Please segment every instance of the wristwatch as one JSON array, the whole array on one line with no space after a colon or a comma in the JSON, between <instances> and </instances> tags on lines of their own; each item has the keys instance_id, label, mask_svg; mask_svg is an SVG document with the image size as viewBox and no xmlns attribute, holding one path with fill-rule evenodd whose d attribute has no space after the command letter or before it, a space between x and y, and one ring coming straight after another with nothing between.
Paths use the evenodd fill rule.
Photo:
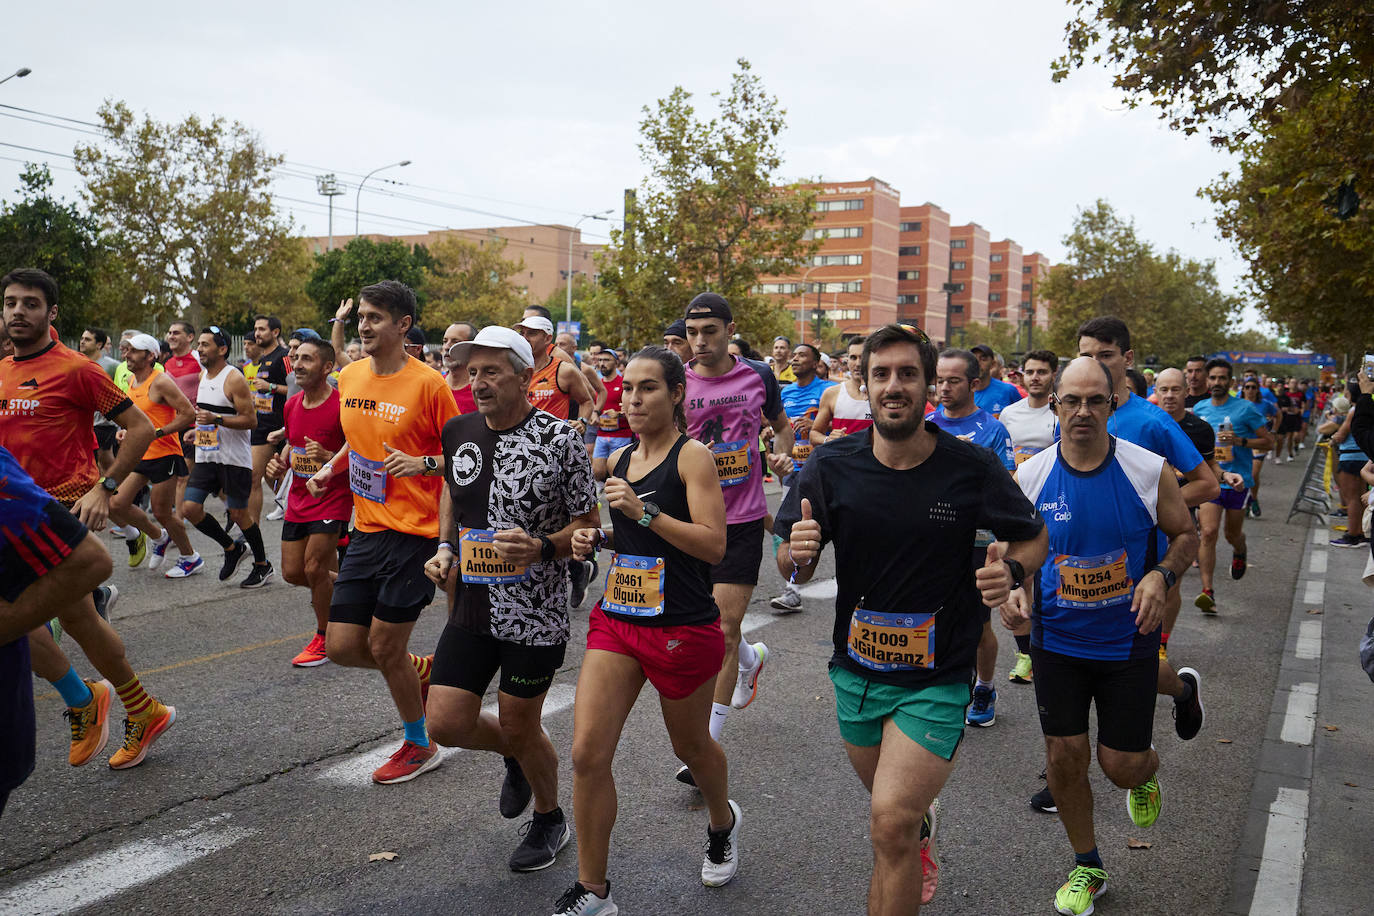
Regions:
<instances>
[{"instance_id":1,"label":"wristwatch","mask_svg":"<svg viewBox=\"0 0 1374 916\"><path fill-rule=\"evenodd\" d=\"M1011 589L1014 590L1022 587L1025 576L1025 571L1023 566L1019 561L1009 558L1004 558L1003 561L1012 577Z\"/></svg>"},{"instance_id":2,"label":"wristwatch","mask_svg":"<svg viewBox=\"0 0 1374 916\"><path fill-rule=\"evenodd\" d=\"M423 455L422 460L426 474L432 474L437 472L438 468L438 463L436 459L428 455Z\"/></svg>"},{"instance_id":3,"label":"wristwatch","mask_svg":"<svg viewBox=\"0 0 1374 916\"><path fill-rule=\"evenodd\" d=\"M112 495L117 492L119 485L112 477L100 477L99 484L106 493Z\"/></svg>"},{"instance_id":4,"label":"wristwatch","mask_svg":"<svg viewBox=\"0 0 1374 916\"><path fill-rule=\"evenodd\" d=\"M638 524L646 528L650 526L652 522L660 513L660 507L656 504L652 502L645 502L643 505L643 516L638 520Z\"/></svg>"},{"instance_id":5,"label":"wristwatch","mask_svg":"<svg viewBox=\"0 0 1374 916\"><path fill-rule=\"evenodd\" d=\"M542 545L541 554L541 558L544 562L548 562L554 558L556 551L555 544L546 536L538 536Z\"/></svg>"},{"instance_id":6,"label":"wristwatch","mask_svg":"<svg viewBox=\"0 0 1374 916\"><path fill-rule=\"evenodd\" d=\"M1166 584L1166 589L1172 589L1177 582L1177 576L1175 573L1161 565L1156 565L1149 571L1160 573L1164 579Z\"/></svg>"}]
</instances>

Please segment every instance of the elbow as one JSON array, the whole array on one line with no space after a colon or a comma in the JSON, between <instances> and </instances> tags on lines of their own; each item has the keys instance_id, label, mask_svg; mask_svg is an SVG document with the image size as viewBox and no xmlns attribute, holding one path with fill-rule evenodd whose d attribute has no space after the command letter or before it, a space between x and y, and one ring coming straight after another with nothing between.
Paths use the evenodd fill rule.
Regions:
<instances>
[{"instance_id":1,"label":"elbow","mask_svg":"<svg viewBox=\"0 0 1374 916\"><path fill-rule=\"evenodd\" d=\"M726 543L724 535L715 536L714 532L705 552L701 558L711 566L715 566L723 562L726 554Z\"/></svg>"}]
</instances>

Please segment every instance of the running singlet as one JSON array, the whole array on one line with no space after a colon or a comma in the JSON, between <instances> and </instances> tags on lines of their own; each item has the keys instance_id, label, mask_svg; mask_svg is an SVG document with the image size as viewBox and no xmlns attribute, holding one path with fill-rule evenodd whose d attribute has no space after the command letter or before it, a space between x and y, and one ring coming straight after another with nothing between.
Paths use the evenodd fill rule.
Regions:
<instances>
[{"instance_id":1,"label":"running singlet","mask_svg":"<svg viewBox=\"0 0 1374 916\"><path fill-rule=\"evenodd\" d=\"M766 364L736 357L733 368L721 376L705 377L696 374L690 364L686 368L686 410L689 436L707 445L714 454L725 501L728 524L738 524L763 518L768 513L762 487L763 470L759 447L760 422L770 421L783 412L777 380Z\"/></svg>"},{"instance_id":2,"label":"running singlet","mask_svg":"<svg viewBox=\"0 0 1374 916\"><path fill-rule=\"evenodd\" d=\"M1234 396L1229 396L1223 404L1217 405L1210 399L1198 403L1194 408L1195 415L1208 422L1216 432L1220 433L1223 425L1229 423L1237 438L1255 438L1259 431L1266 428L1264 417L1258 409L1248 401ZM1253 487L1253 450L1247 447L1223 444L1218 438L1215 448L1215 458L1223 470L1240 474L1246 488Z\"/></svg>"},{"instance_id":3,"label":"running singlet","mask_svg":"<svg viewBox=\"0 0 1374 916\"><path fill-rule=\"evenodd\" d=\"M285 516L286 521L296 523L327 520L346 521L352 517L353 503L347 474L335 472L320 499L310 496L306 483L318 471L320 463L310 459L306 453L307 439L314 440L331 455L336 454L345 442L340 422L340 398L337 390L330 388L326 400L316 407L307 408L304 403L305 393L298 393L287 400L284 409L287 449L283 456L288 463L291 482Z\"/></svg>"},{"instance_id":4,"label":"running singlet","mask_svg":"<svg viewBox=\"0 0 1374 916\"><path fill-rule=\"evenodd\" d=\"M126 393L117 387L98 364L56 342L27 357L10 356L0 361L0 446L7 448L36 483L68 508L99 482L92 418L94 410L112 418L133 405Z\"/></svg>"},{"instance_id":5,"label":"running singlet","mask_svg":"<svg viewBox=\"0 0 1374 916\"><path fill-rule=\"evenodd\" d=\"M551 356L549 362L542 370L536 370L530 384L528 395L531 402L534 406L562 420L566 420L569 416L571 401L569 394L560 387L558 381L559 367L563 362Z\"/></svg>"},{"instance_id":6,"label":"running singlet","mask_svg":"<svg viewBox=\"0 0 1374 916\"><path fill-rule=\"evenodd\" d=\"M152 402L149 390L154 380L163 373L153 369L146 381L140 384L133 377L129 393L131 400L150 420L154 429L165 428L176 419L176 411L171 405ZM180 438L177 433L168 433L152 441L143 456L143 460L147 461L174 455L180 456L182 452Z\"/></svg>"},{"instance_id":7,"label":"running singlet","mask_svg":"<svg viewBox=\"0 0 1374 916\"><path fill-rule=\"evenodd\" d=\"M607 573L599 606L603 612L631 624L654 627L699 625L714 622L720 616L711 591L710 565L672 546L657 533L637 523L613 507L609 512L615 533L615 553L606 567ZM680 436L666 458L636 482L627 479L631 455L640 444L636 441L624 450L614 469L614 475L627 481L634 491L657 504L662 514L691 523L687 494L678 470L678 456L688 437Z\"/></svg>"},{"instance_id":8,"label":"running singlet","mask_svg":"<svg viewBox=\"0 0 1374 916\"><path fill-rule=\"evenodd\" d=\"M349 364L340 373L338 389L341 400L340 422L350 449L347 468L335 468L334 474L346 472L355 498L355 526L366 533L387 530L433 538L438 537L438 500L442 492L442 481L434 476L390 477L384 467L388 447L412 456L438 455L443 451L441 433L446 421L458 414L450 389L438 372L416 359L407 359L398 372L382 377L373 371L369 357Z\"/></svg>"},{"instance_id":9,"label":"running singlet","mask_svg":"<svg viewBox=\"0 0 1374 916\"><path fill-rule=\"evenodd\" d=\"M255 410L258 414L257 429L259 435L281 428L283 421L283 410L287 395L283 393L260 392L254 387L250 386ZM254 379L261 378L274 385L286 386L291 372L288 348L278 345L278 347L258 360Z\"/></svg>"},{"instance_id":10,"label":"running singlet","mask_svg":"<svg viewBox=\"0 0 1374 916\"><path fill-rule=\"evenodd\" d=\"M166 361L165 370L192 404L196 403L198 392L199 378L202 368L194 350L183 356L173 356Z\"/></svg>"},{"instance_id":11,"label":"running singlet","mask_svg":"<svg viewBox=\"0 0 1374 916\"><path fill-rule=\"evenodd\" d=\"M193 428L193 440L196 447L195 462L216 463L228 466L252 468L251 431L247 429L233 429L222 425L197 423ZM226 383L238 370L226 363L215 377L211 377L206 370L200 378L196 406L222 417L235 416L237 412L232 400L225 391Z\"/></svg>"},{"instance_id":12,"label":"running singlet","mask_svg":"<svg viewBox=\"0 0 1374 916\"><path fill-rule=\"evenodd\" d=\"M477 408L474 396L470 384L457 389L451 389L456 406L460 415L477 412Z\"/></svg>"},{"instance_id":13,"label":"running singlet","mask_svg":"<svg viewBox=\"0 0 1374 916\"><path fill-rule=\"evenodd\" d=\"M1118 660L1155 657L1160 643L1160 629L1141 635L1131 608L1135 585L1158 563L1157 494L1164 461L1160 456L1121 438L1112 437L1108 458L1096 471L1080 472L1066 466L1057 449L1046 450L1023 464L1017 474L1021 489L1037 508L1049 534L1049 552L1038 576L1031 642L1039 648L1078 658Z\"/></svg>"},{"instance_id":14,"label":"running singlet","mask_svg":"<svg viewBox=\"0 0 1374 916\"><path fill-rule=\"evenodd\" d=\"M838 384L815 376L807 385L803 386L795 382L782 388L780 394L783 407L790 419L804 418L814 422L817 415L821 397L825 390ZM809 457L813 449L808 437L796 436L792 456L796 468L800 469Z\"/></svg>"},{"instance_id":15,"label":"running singlet","mask_svg":"<svg viewBox=\"0 0 1374 916\"><path fill-rule=\"evenodd\" d=\"M1054 444L1058 427L1056 415L1048 402L1041 408L1033 408L1027 398L1006 406L998 418L1007 431L1011 440L1015 464L1019 465L1038 452Z\"/></svg>"},{"instance_id":16,"label":"running singlet","mask_svg":"<svg viewBox=\"0 0 1374 916\"><path fill-rule=\"evenodd\" d=\"M869 428L873 423L870 403L866 397L855 398L849 395L847 385L840 384L838 388L832 418L831 431L847 435Z\"/></svg>"},{"instance_id":17,"label":"running singlet","mask_svg":"<svg viewBox=\"0 0 1374 916\"><path fill-rule=\"evenodd\" d=\"M442 429L445 476L453 506L454 544L458 569L450 619L465 630L509 642L538 646L562 645L569 639L567 558L519 566L501 559L491 542L497 530L519 528L536 537L552 535L596 507L596 491L589 458L581 437L564 420L533 408L518 425L506 430L491 430L482 414L469 414L449 420Z\"/></svg>"},{"instance_id":18,"label":"running singlet","mask_svg":"<svg viewBox=\"0 0 1374 916\"><path fill-rule=\"evenodd\" d=\"M1008 405L1022 399L1022 395L1015 386L995 378L990 378L987 387L974 393L974 397L976 406L997 418Z\"/></svg>"},{"instance_id":19,"label":"running singlet","mask_svg":"<svg viewBox=\"0 0 1374 916\"><path fill-rule=\"evenodd\" d=\"M981 408L966 417L954 419L946 417L942 404L928 419L950 434L991 451L1007 470L1014 470L1015 462L1012 450L1012 441L1005 427L997 419Z\"/></svg>"},{"instance_id":20,"label":"running singlet","mask_svg":"<svg viewBox=\"0 0 1374 916\"><path fill-rule=\"evenodd\" d=\"M612 379L601 378L608 394L603 406L602 415L598 423L597 433L598 437L625 439L631 436L628 420L621 411L623 390L623 376L618 372ZM615 411L616 417L605 417L606 411Z\"/></svg>"}]
</instances>

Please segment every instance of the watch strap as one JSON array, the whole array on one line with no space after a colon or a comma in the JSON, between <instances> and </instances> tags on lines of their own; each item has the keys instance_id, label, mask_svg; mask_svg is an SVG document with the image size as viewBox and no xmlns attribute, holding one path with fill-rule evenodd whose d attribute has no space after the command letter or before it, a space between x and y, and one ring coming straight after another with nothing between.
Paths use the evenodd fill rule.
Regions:
<instances>
[{"instance_id":1,"label":"watch strap","mask_svg":"<svg viewBox=\"0 0 1374 916\"><path fill-rule=\"evenodd\" d=\"M1017 560L1010 558L1004 558L1003 561L1007 567L1012 577L1012 589L1023 587L1025 572L1023 565Z\"/></svg>"},{"instance_id":2,"label":"watch strap","mask_svg":"<svg viewBox=\"0 0 1374 916\"><path fill-rule=\"evenodd\" d=\"M1173 588L1177 581L1177 575L1162 565L1155 565L1150 571L1158 571L1165 580L1167 588Z\"/></svg>"},{"instance_id":3,"label":"watch strap","mask_svg":"<svg viewBox=\"0 0 1374 916\"><path fill-rule=\"evenodd\" d=\"M541 555L542 560L546 562L553 559L556 553L556 549L552 541L546 536L541 535L539 538L542 546Z\"/></svg>"}]
</instances>

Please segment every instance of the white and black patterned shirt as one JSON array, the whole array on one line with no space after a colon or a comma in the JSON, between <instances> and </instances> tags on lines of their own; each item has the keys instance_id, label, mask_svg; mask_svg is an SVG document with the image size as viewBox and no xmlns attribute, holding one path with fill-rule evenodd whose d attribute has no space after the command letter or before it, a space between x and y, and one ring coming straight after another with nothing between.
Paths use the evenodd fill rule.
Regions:
<instances>
[{"instance_id":1,"label":"white and black patterned shirt","mask_svg":"<svg viewBox=\"0 0 1374 916\"><path fill-rule=\"evenodd\" d=\"M596 504L596 492L590 462L581 438L569 424L533 407L521 422L508 430L491 430L479 412L453 417L444 426L445 475L453 504L454 530L441 533L453 541L461 569L463 545L459 529L499 530L519 527L535 537L552 535L568 525L573 517L590 512ZM487 583L457 580L451 619L464 629L506 641L538 646L565 644L569 638L567 559L529 565L526 576L518 581Z\"/></svg>"}]
</instances>

